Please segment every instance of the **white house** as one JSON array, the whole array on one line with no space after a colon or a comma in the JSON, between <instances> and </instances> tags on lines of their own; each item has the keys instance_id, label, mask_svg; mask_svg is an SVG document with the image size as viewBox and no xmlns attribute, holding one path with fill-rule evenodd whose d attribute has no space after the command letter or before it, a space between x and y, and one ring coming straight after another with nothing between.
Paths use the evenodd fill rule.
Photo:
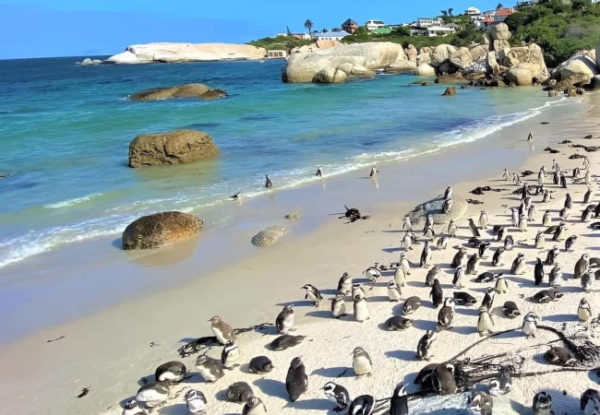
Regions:
<instances>
[{"instance_id":1,"label":"white house","mask_svg":"<svg viewBox=\"0 0 600 415\"><path fill-rule=\"evenodd\" d=\"M384 22L380 20L370 20L365 23L367 30L372 31L386 26Z\"/></svg>"},{"instance_id":2,"label":"white house","mask_svg":"<svg viewBox=\"0 0 600 415\"><path fill-rule=\"evenodd\" d=\"M351 35L347 32L342 30L343 31L329 31L322 33L316 33L315 32L314 37L319 40L335 40L340 41L346 36L347 36Z\"/></svg>"},{"instance_id":3,"label":"white house","mask_svg":"<svg viewBox=\"0 0 600 415\"><path fill-rule=\"evenodd\" d=\"M443 25L443 21L442 18L419 18L413 25L420 28L427 28L431 26L439 26Z\"/></svg>"},{"instance_id":4,"label":"white house","mask_svg":"<svg viewBox=\"0 0 600 415\"><path fill-rule=\"evenodd\" d=\"M427 28L427 33L425 34L429 37L444 36L455 33L456 31L455 27L451 27L442 25L435 25Z\"/></svg>"},{"instance_id":5,"label":"white house","mask_svg":"<svg viewBox=\"0 0 600 415\"><path fill-rule=\"evenodd\" d=\"M476 17L481 15L481 11L477 8L473 6L470 7L469 7L465 10L464 14L470 17Z\"/></svg>"}]
</instances>

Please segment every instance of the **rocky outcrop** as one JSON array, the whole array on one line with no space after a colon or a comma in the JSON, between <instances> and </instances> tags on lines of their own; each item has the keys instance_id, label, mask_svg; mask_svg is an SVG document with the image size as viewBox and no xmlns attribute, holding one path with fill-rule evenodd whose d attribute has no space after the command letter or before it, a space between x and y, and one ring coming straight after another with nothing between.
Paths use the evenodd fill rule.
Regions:
<instances>
[{"instance_id":1,"label":"rocky outcrop","mask_svg":"<svg viewBox=\"0 0 600 415\"><path fill-rule=\"evenodd\" d=\"M124 52L112 56L105 60L104 63L121 64L138 64L155 62L172 63L179 62L202 61L243 60L257 60L264 59L267 54L265 49L250 45L240 44L214 43L203 43L199 44L187 43L150 43L146 44L139 44L128 46Z\"/></svg>"},{"instance_id":2,"label":"rocky outcrop","mask_svg":"<svg viewBox=\"0 0 600 415\"><path fill-rule=\"evenodd\" d=\"M316 50L306 53L297 53L290 56L283 74L283 80L290 83L313 82L343 82L350 77L372 76L375 69L384 69L397 62L399 57L405 58L402 46L391 42L369 42L338 46L322 50Z\"/></svg>"},{"instance_id":3,"label":"rocky outcrop","mask_svg":"<svg viewBox=\"0 0 600 415\"><path fill-rule=\"evenodd\" d=\"M435 70L432 66L427 63L424 63L419 65L415 71L415 75L419 76L428 77L433 77L437 74L435 74Z\"/></svg>"},{"instance_id":4,"label":"rocky outcrop","mask_svg":"<svg viewBox=\"0 0 600 415\"><path fill-rule=\"evenodd\" d=\"M142 217L128 225L122 235L122 245L125 250L158 248L163 246L172 244L181 240L186 239L198 233L202 227L203 221L193 215L176 211L164 212Z\"/></svg>"},{"instance_id":5,"label":"rocky outcrop","mask_svg":"<svg viewBox=\"0 0 600 415\"><path fill-rule=\"evenodd\" d=\"M138 136L129 144L129 166L133 168L162 165L167 165L187 163L196 161L215 156L218 154L218 149L210 136L204 132L193 130L176 130L168 133L146 134Z\"/></svg>"},{"instance_id":6,"label":"rocky outcrop","mask_svg":"<svg viewBox=\"0 0 600 415\"><path fill-rule=\"evenodd\" d=\"M497 24L492 27L489 34L491 39L490 43L494 51L498 51L505 48L511 47L508 41L512 35L509 30L508 25L502 22Z\"/></svg>"},{"instance_id":7,"label":"rocky outcrop","mask_svg":"<svg viewBox=\"0 0 600 415\"><path fill-rule=\"evenodd\" d=\"M512 83L518 86L529 86L533 85L533 74L530 69L514 67L508 70L506 74L506 78L507 82Z\"/></svg>"},{"instance_id":8,"label":"rocky outcrop","mask_svg":"<svg viewBox=\"0 0 600 415\"><path fill-rule=\"evenodd\" d=\"M89 66L98 65L102 63L102 60L97 59L85 58L80 63L80 65L85 66Z\"/></svg>"},{"instance_id":9,"label":"rocky outcrop","mask_svg":"<svg viewBox=\"0 0 600 415\"><path fill-rule=\"evenodd\" d=\"M134 101L153 101L183 98L214 99L226 96L227 95L225 91L217 89L212 89L205 85L197 83L169 87L157 88L143 91L131 95L130 99Z\"/></svg>"},{"instance_id":10,"label":"rocky outcrop","mask_svg":"<svg viewBox=\"0 0 600 415\"><path fill-rule=\"evenodd\" d=\"M409 44L405 51L407 59L410 61L417 61L418 54L419 54L417 50L414 45L410 44Z\"/></svg>"},{"instance_id":11,"label":"rocky outcrop","mask_svg":"<svg viewBox=\"0 0 600 415\"><path fill-rule=\"evenodd\" d=\"M272 226L258 232L252 239L251 242L254 246L261 247L266 247L274 244L283 236L289 231L286 227L278 226Z\"/></svg>"},{"instance_id":12,"label":"rocky outcrop","mask_svg":"<svg viewBox=\"0 0 600 415\"><path fill-rule=\"evenodd\" d=\"M564 89L570 86L577 85L587 85L591 83L595 76L599 75L599 67L597 66L594 58L595 54L591 56L584 52L582 52L573 56L566 61L560 64L552 73L552 78L556 80L560 83L559 88Z\"/></svg>"},{"instance_id":13,"label":"rocky outcrop","mask_svg":"<svg viewBox=\"0 0 600 415\"><path fill-rule=\"evenodd\" d=\"M450 86L452 87L447 87L442 96L456 96L456 87Z\"/></svg>"}]
</instances>

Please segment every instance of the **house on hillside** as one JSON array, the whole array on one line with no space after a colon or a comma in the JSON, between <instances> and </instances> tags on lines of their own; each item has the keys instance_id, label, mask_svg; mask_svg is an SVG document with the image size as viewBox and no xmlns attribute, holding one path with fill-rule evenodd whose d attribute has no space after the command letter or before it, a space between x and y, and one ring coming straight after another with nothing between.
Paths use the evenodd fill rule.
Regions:
<instances>
[{"instance_id":1,"label":"house on hillside","mask_svg":"<svg viewBox=\"0 0 600 415\"><path fill-rule=\"evenodd\" d=\"M343 30L341 31L328 31L320 33L315 33L315 38L318 40L333 40L340 41L345 37L350 35L351 34Z\"/></svg>"},{"instance_id":2,"label":"house on hillside","mask_svg":"<svg viewBox=\"0 0 600 415\"><path fill-rule=\"evenodd\" d=\"M516 11L515 9L511 8L501 8L497 10L496 11L492 17L493 17L494 23L495 24L502 22L509 16L515 13Z\"/></svg>"},{"instance_id":3,"label":"house on hillside","mask_svg":"<svg viewBox=\"0 0 600 415\"><path fill-rule=\"evenodd\" d=\"M341 26L343 31L348 32L346 33L354 34L358 27L358 23L353 20L349 18L344 22L343 22Z\"/></svg>"},{"instance_id":4,"label":"house on hillside","mask_svg":"<svg viewBox=\"0 0 600 415\"><path fill-rule=\"evenodd\" d=\"M365 27L370 31L373 31L377 29L382 28L386 26L384 22L380 20L370 20L365 23Z\"/></svg>"},{"instance_id":5,"label":"house on hillside","mask_svg":"<svg viewBox=\"0 0 600 415\"><path fill-rule=\"evenodd\" d=\"M464 13L465 15L470 17L473 19L474 17L478 17L481 15L481 11L477 8L473 6L471 6L466 9Z\"/></svg>"},{"instance_id":6,"label":"house on hillside","mask_svg":"<svg viewBox=\"0 0 600 415\"><path fill-rule=\"evenodd\" d=\"M287 58L287 51L283 50L268 50L267 53L267 58L270 59L283 59Z\"/></svg>"},{"instance_id":7,"label":"house on hillside","mask_svg":"<svg viewBox=\"0 0 600 415\"><path fill-rule=\"evenodd\" d=\"M413 25L419 28L427 28L431 26L439 26L443 25L443 19L438 17L434 18L418 18L417 21L412 24Z\"/></svg>"}]
</instances>

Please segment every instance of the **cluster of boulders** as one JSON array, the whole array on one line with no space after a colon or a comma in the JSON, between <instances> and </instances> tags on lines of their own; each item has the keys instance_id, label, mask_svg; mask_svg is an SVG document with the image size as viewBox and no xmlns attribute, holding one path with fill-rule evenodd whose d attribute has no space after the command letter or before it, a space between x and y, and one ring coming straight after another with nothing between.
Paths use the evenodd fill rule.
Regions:
<instances>
[{"instance_id":1,"label":"cluster of boulders","mask_svg":"<svg viewBox=\"0 0 600 415\"><path fill-rule=\"evenodd\" d=\"M206 100L211 99L215 99L227 96L227 93L223 90L211 88L203 84L197 83L193 83L191 84L186 84L170 87L156 88L139 92L131 95L129 98L134 101L153 101L173 99L184 98L196 98Z\"/></svg>"},{"instance_id":2,"label":"cluster of boulders","mask_svg":"<svg viewBox=\"0 0 600 415\"><path fill-rule=\"evenodd\" d=\"M600 46L595 50L584 50L578 52L555 68L551 74L551 78L547 84L550 90L571 90L578 87L584 87L592 89L600 89Z\"/></svg>"}]
</instances>

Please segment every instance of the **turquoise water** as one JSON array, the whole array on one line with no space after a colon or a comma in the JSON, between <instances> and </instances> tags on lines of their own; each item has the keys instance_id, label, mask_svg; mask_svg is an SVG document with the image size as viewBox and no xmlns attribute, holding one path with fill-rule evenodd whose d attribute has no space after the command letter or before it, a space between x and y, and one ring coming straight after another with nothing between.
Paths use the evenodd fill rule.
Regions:
<instances>
[{"instance_id":1,"label":"turquoise water","mask_svg":"<svg viewBox=\"0 0 600 415\"><path fill-rule=\"evenodd\" d=\"M389 160L400 160L457 143L482 138L500 128L537 114L545 102L539 89L461 90L455 98L439 97L444 87L410 85L418 78L408 75L381 75L372 80L338 85L282 84L283 61L202 63L161 65L83 67L76 65L77 58L0 61L0 147L0 174L7 175L0 183L4 203L0 207L0 267L15 264L29 257L64 245L100 236L118 235L127 224L141 215L172 209L194 212L206 220L208 226L225 226L229 218L219 215L219 204L227 202L228 196L240 190L245 198L263 195L264 174L269 174L277 188L288 188L311 182L317 166L322 166L326 175L340 174ZM181 128L201 129L211 134L222 152L218 160L165 168L133 169L127 167L128 144L138 134ZM132 103L126 96L144 89L198 81L229 92L229 97L214 101L182 100L147 103Z\"/></svg>"}]
</instances>

